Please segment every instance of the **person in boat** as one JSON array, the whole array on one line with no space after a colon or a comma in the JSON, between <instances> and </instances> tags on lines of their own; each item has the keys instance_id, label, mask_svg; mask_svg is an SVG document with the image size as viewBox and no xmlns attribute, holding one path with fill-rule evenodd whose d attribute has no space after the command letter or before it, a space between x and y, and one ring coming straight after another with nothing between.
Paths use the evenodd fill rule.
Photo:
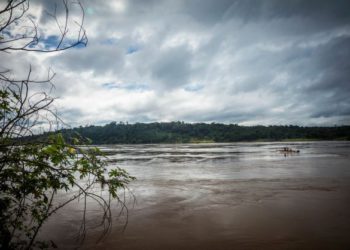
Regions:
<instances>
[{"instance_id":1,"label":"person in boat","mask_svg":"<svg viewBox=\"0 0 350 250\"><path fill-rule=\"evenodd\" d=\"M301 151L299 150L294 150L288 147L283 147L283 150L282 148L281 152L286 153L298 153Z\"/></svg>"}]
</instances>

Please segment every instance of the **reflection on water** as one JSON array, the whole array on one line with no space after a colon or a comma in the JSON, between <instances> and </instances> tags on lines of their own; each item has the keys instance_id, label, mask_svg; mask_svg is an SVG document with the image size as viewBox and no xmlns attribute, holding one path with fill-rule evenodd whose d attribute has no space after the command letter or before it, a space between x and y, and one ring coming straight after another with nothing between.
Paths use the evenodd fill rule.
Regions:
<instances>
[{"instance_id":1,"label":"reflection on water","mask_svg":"<svg viewBox=\"0 0 350 250\"><path fill-rule=\"evenodd\" d=\"M100 222L101 211L89 203L89 215L92 231L86 243L86 249L138 249L225 249L321 249L349 249L348 233L350 229L349 223L350 213L350 185L350 142L271 142L263 143L188 144L158 145L108 145L100 147L106 154L111 168L116 165L125 169L138 179L131 183L130 187L137 200L135 207L132 199L128 204L130 213L128 227L122 235L117 226L124 223L119 217L109 238L98 247L95 245L93 228ZM60 243L63 249L75 249L77 243L71 241L72 235L79 230L82 211L81 203L72 203L55 215L47 225L43 236ZM279 151L285 146L300 151L300 153L285 155ZM216 246L219 241L223 248Z\"/></svg>"},{"instance_id":2,"label":"reflection on water","mask_svg":"<svg viewBox=\"0 0 350 250\"><path fill-rule=\"evenodd\" d=\"M263 142L261 143L222 143L200 144L181 144L111 145L100 147L107 155L111 166L116 164L126 169L140 180L187 180L210 179L240 179L297 178L350 176L350 142L295 142L291 143L279 142ZM284 154L279 151L284 147L288 147L301 151L297 154Z\"/></svg>"}]
</instances>

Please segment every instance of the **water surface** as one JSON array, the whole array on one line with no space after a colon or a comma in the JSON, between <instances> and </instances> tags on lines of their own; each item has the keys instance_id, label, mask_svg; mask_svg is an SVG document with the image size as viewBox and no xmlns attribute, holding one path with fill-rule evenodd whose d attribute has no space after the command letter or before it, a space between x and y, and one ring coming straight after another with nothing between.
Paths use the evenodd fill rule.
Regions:
<instances>
[{"instance_id":1,"label":"water surface","mask_svg":"<svg viewBox=\"0 0 350 250\"><path fill-rule=\"evenodd\" d=\"M111 234L102 242L95 244L98 230L92 230L88 238L81 247L85 249L263 249L349 249L350 215L350 142L265 142L263 143L236 143L136 145L106 145L100 147L107 154L110 167L118 166L124 168L138 180L129 186L136 198L136 204L129 203L129 216L127 229L122 233L119 225L123 222L116 222ZM59 221L53 219L55 226L74 231L79 218L75 215L82 211L72 205L70 208L60 212ZM300 153L286 154L281 153L280 149L287 146L300 151ZM65 248L73 247L75 243L58 237Z\"/></svg>"}]
</instances>

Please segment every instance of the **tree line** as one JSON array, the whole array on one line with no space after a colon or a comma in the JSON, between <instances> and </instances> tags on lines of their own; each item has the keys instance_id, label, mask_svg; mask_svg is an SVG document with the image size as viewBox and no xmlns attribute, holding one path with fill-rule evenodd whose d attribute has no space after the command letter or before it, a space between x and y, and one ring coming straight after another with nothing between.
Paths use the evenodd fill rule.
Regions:
<instances>
[{"instance_id":1,"label":"tree line","mask_svg":"<svg viewBox=\"0 0 350 250\"><path fill-rule=\"evenodd\" d=\"M91 143L96 144L125 144L148 143L185 143L208 142L229 142L252 141L303 140L350 140L350 126L319 127L283 126L276 125L270 126L242 126L235 124L209 123L188 123L177 121L179 122L167 122L139 123L131 124L120 122L121 123L112 122L103 126L82 126L70 129L64 129L60 131L66 138L79 134L84 137L91 139Z\"/></svg>"}]
</instances>

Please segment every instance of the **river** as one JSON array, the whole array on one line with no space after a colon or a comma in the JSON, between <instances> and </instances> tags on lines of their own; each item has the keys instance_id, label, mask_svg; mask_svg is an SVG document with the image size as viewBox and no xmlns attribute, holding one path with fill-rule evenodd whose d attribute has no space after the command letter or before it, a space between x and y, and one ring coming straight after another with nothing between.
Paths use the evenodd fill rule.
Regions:
<instances>
[{"instance_id":1,"label":"river","mask_svg":"<svg viewBox=\"0 0 350 250\"><path fill-rule=\"evenodd\" d=\"M323 142L267 142L191 144L121 145L112 145L98 146L107 154L110 169L116 166L122 167L138 179L129 186L135 198L127 194L126 198L129 210L127 228L122 231L125 220L125 214L115 221L110 234L102 241L95 243L98 238L100 229L90 229L83 244L79 244L72 240L80 226L81 214L81 207L73 203L52 217L44 229L41 237L53 239L61 249L74 249L78 246L82 249L350 249L350 142ZM89 212L91 225L96 224L99 211L92 205ZM284 153L280 151L284 146L299 150L299 153Z\"/></svg>"}]
</instances>

